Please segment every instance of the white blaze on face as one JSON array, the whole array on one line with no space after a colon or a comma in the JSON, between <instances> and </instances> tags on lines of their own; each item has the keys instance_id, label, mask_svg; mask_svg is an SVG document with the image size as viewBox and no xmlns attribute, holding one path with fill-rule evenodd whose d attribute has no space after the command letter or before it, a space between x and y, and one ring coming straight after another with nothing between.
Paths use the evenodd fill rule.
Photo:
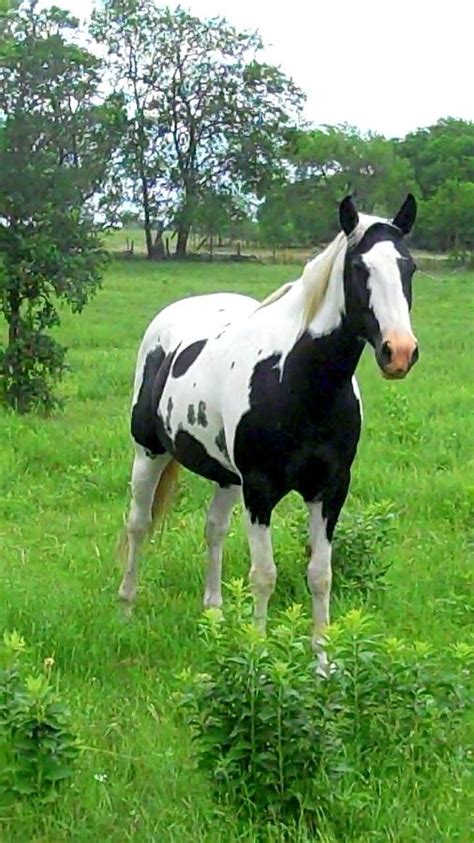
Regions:
<instances>
[{"instance_id":1,"label":"white blaze on face","mask_svg":"<svg viewBox=\"0 0 474 843\"><path fill-rule=\"evenodd\" d=\"M379 323L382 337L392 334L414 338L411 326L408 304L403 291L400 270L398 260L404 260L391 241L383 241L376 244L367 252L361 256L369 272L367 283L370 297L369 303L374 315Z\"/></svg>"}]
</instances>

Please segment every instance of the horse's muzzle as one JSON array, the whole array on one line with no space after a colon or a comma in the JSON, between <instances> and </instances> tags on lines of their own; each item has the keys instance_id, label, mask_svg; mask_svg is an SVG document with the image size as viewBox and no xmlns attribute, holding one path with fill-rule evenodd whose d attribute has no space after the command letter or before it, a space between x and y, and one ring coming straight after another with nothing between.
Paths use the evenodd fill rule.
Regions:
<instances>
[{"instance_id":1,"label":"horse's muzzle","mask_svg":"<svg viewBox=\"0 0 474 843\"><path fill-rule=\"evenodd\" d=\"M419 352L416 338L411 334L398 334L394 332L389 332L383 337L379 346L376 351L376 359L382 371L383 376L388 379L400 379L404 378L419 358Z\"/></svg>"}]
</instances>

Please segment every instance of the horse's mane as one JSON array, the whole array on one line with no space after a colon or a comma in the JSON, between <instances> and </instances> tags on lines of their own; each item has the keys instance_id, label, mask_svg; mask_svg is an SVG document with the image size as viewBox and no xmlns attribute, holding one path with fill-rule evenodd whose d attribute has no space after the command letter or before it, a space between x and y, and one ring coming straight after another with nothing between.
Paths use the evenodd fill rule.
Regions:
<instances>
[{"instance_id":1,"label":"horse's mane","mask_svg":"<svg viewBox=\"0 0 474 843\"><path fill-rule=\"evenodd\" d=\"M259 309L267 306L278 300L288 292L293 286L294 282L287 282L278 288L267 296L259 305Z\"/></svg>"},{"instance_id":2,"label":"horse's mane","mask_svg":"<svg viewBox=\"0 0 474 843\"><path fill-rule=\"evenodd\" d=\"M324 298L335 259L347 241L345 236L341 231L326 248L307 263L303 271L301 278L305 292L305 298L303 320L303 330L307 327L319 309ZM295 282L287 282L267 296L260 304L258 309L268 306L283 297L293 286Z\"/></svg>"},{"instance_id":3,"label":"horse's mane","mask_svg":"<svg viewBox=\"0 0 474 843\"><path fill-rule=\"evenodd\" d=\"M341 231L324 250L307 263L303 271L302 278L304 293L304 306L302 324L303 329L307 328L319 310L325 297L331 274L336 258L347 244L347 236Z\"/></svg>"},{"instance_id":4,"label":"horse's mane","mask_svg":"<svg viewBox=\"0 0 474 843\"><path fill-rule=\"evenodd\" d=\"M321 307L326 293L333 268L336 260L348 244L352 245L360 240L369 226L379 221L388 222L380 218L360 214L359 223L348 239L343 232L339 232L327 247L308 262L305 266L301 277L304 293L304 305L301 329L304 330L309 326ZM258 309L268 306L283 297L293 286L295 282L287 282L269 295L261 302Z\"/></svg>"}]
</instances>

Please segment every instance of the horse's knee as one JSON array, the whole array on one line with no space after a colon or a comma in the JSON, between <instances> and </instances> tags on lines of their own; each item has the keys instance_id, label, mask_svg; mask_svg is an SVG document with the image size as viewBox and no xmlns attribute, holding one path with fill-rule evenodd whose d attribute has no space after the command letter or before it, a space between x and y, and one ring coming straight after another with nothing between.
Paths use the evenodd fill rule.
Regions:
<instances>
[{"instance_id":1,"label":"horse's knee","mask_svg":"<svg viewBox=\"0 0 474 843\"><path fill-rule=\"evenodd\" d=\"M207 544L211 546L216 544L220 544L224 539L227 533L228 525L228 521L221 518L217 518L211 514L207 518L205 528L205 536Z\"/></svg>"},{"instance_id":2,"label":"horse's knee","mask_svg":"<svg viewBox=\"0 0 474 843\"><path fill-rule=\"evenodd\" d=\"M313 595L325 595L330 591L332 582L332 574L330 556L324 559L312 560L309 565L307 571L307 579L309 588Z\"/></svg>"},{"instance_id":3,"label":"horse's knee","mask_svg":"<svg viewBox=\"0 0 474 843\"><path fill-rule=\"evenodd\" d=\"M152 518L151 507L139 505L134 501L132 504L127 522L127 532L129 536L133 536L139 538L149 530L152 524Z\"/></svg>"},{"instance_id":4,"label":"horse's knee","mask_svg":"<svg viewBox=\"0 0 474 843\"><path fill-rule=\"evenodd\" d=\"M276 566L274 565L260 566L252 566L250 572L250 583L255 591L262 594L271 594L274 590L277 578L277 573Z\"/></svg>"}]
</instances>

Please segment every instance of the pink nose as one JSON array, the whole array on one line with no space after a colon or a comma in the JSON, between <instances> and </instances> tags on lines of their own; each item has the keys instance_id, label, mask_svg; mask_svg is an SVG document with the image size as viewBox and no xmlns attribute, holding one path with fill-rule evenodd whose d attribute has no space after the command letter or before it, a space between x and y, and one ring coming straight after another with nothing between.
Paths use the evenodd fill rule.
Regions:
<instances>
[{"instance_id":1,"label":"pink nose","mask_svg":"<svg viewBox=\"0 0 474 843\"><path fill-rule=\"evenodd\" d=\"M403 378L414 364L418 358L418 347L416 339L412 334L398 334L394 332L388 332L383 338L378 360L383 372L384 376L391 379Z\"/></svg>"}]
</instances>

